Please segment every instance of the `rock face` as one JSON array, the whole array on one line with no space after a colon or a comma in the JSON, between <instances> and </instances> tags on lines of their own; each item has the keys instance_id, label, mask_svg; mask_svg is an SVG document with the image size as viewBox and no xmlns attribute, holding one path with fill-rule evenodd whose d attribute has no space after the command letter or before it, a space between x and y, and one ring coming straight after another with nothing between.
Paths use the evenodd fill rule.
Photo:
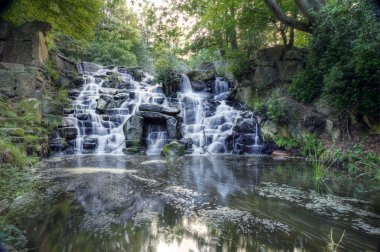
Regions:
<instances>
[{"instance_id":1,"label":"rock face","mask_svg":"<svg viewBox=\"0 0 380 252\"><path fill-rule=\"evenodd\" d=\"M290 82L294 76L296 74L304 68L305 51L298 48L286 49L282 46L274 46L276 47L262 49L256 52L254 59L255 70L254 79L255 86L259 89L265 89L269 88L278 83Z\"/></svg>"},{"instance_id":2,"label":"rock face","mask_svg":"<svg viewBox=\"0 0 380 252\"><path fill-rule=\"evenodd\" d=\"M139 116L133 115L128 120L123 127L123 131L126 139L126 147L139 146L143 143L141 141L143 137L143 134L144 118Z\"/></svg>"},{"instance_id":3,"label":"rock face","mask_svg":"<svg viewBox=\"0 0 380 252\"><path fill-rule=\"evenodd\" d=\"M45 95L46 91L50 84L45 74L41 69L34 67L25 67L23 71L15 71L4 69L0 69L0 97L5 97L12 98L16 97L27 98L41 98Z\"/></svg>"},{"instance_id":4,"label":"rock face","mask_svg":"<svg viewBox=\"0 0 380 252\"><path fill-rule=\"evenodd\" d=\"M9 24L1 20L0 29L0 61L3 62L16 63L25 65L42 66L48 58L48 51L45 38L46 34L52 27L49 23L41 22L37 21L25 23L19 27L14 28Z\"/></svg>"}]
</instances>

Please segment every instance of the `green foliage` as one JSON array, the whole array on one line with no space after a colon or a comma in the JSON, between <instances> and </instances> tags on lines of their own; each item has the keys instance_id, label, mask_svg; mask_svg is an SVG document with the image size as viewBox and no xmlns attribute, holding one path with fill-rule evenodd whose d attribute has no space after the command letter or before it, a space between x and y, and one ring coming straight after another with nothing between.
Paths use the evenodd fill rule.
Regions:
<instances>
[{"instance_id":1,"label":"green foliage","mask_svg":"<svg viewBox=\"0 0 380 252\"><path fill-rule=\"evenodd\" d=\"M25 232L21 231L20 229L13 225L0 220L0 241L3 241L4 243L12 245L14 248L19 250L20 251L24 250L27 244L27 239L25 235Z\"/></svg>"},{"instance_id":2,"label":"green foliage","mask_svg":"<svg viewBox=\"0 0 380 252\"><path fill-rule=\"evenodd\" d=\"M380 88L378 81L380 77L380 32L380 23L366 1L338 0L330 3L318 15L316 24L310 45L306 69L293 81L290 91L295 98L303 102L311 102L317 98L322 97L338 112L348 112L380 118L380 102L378 95Z\"/></svg>"},{"instance_id":3,"label":"green foliage","mask_svg":"<svg viewBox=\"0 0 380 252\"><path fill-rule=\"evenodd\" d=\"M322 155L324 151L324 147L323 144L318 141L316 136L315 134L311 134L304 137L303 140L301 151L302 155L308 157L313 157L320 158Z\"/></svg>"},{"instance_id":4,"label":"green foliage","mask_svg":"<svg viewBox=\"0 0 380 252\"><path fill-rule=\"evenodd\" d=\"M21 168L29 164L30 161L27 156L26 153L14 144L9 141L9 140L5 139L1 139L0 142L0 158L1 164L10 164L13 166Z\"/></svg>"},{"instance_id":5,"label":"green foliage","mask_svg":"<svg viewBox=\"0 0 380 252\"><path fill-rule=\"evenodd\" d=\"M380 167L380 156L376 155L375 153L371 151L367 152L360 146L358 145L354 145L352 149L347 151L346 155L348 159L348 167L350 172L354 174L368 175L376 178L379 179Z\"/></svg>"},{"instance_id":6,"label":"green foliage","mask_svg":"<svg viewBox=\"0 0 380 252\"><path fill-rule=\"evenodd\" d=\"M300 145L299 144L296 139L289 137L275 136L274 135L273 140L277 146L279 146L281 148L285 148L287 150L291 150L296 148Z\"/></svg>"},{"instance_id":7,"label":"green foliage","mask_svg":"<svg viewBox=\"0 0 380 252\"><path fill-rule=\"evenodd\" d=\"M56 67L54 63L51 59L50 59L46 61L43 67L46 72L47 72L49 76L51 76L53 80L55 80L59 78L60 76L59 72L56 69Z\"/></svg>"},{"instance_id":8,"label":"green foliage","mask_svg":"<svg viewBox=\"0 0 380 252\"><path fill-rule=\"evenodd\" d=\"M280 97L277 95L273 95L268 99L267 103L267 107L268 109L267 114L269 119L275 122L282 123L286 122L286 101L285 99Z\"/></svg>"},{"instance_id":9,"label":"green foliage","mask_svg":"<svg viewBox=\"0 0 380 252\"><path fill-rule=\"evenodd\" d=\"M4 19L11 22L16 25L19 25L25 22L34 20L45 21L51 23L54 29L77 38L88 38L92 36L94 29L98 22L100 17L102 4L102 0L14 0L6 10L0 15Z\"/></svg>"},{"instance_id":10,"label":"green foliage","mask_svg":"<svg viewBox=\"0 0 380 252\"><path fill-rule=\"evenodd\" d=\"M253 111L259 113L257 114L263 115L265 114L267 109L265 103L262 101L258 99L255 99L252 104L252 107Z\"/></svg>"}]
</instances>

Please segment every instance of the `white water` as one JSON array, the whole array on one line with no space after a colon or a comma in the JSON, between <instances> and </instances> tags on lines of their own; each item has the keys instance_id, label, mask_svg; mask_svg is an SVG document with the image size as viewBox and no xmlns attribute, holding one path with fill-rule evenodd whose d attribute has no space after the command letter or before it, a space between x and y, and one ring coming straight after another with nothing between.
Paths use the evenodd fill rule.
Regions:
<instances>
[{"instance_id":1,"label":"white water","mask_svg":"<svg viewBox=\"0 0 380 252\"><path fill-rule=\"evenodd\" d=\"M227 153L232 151L232 149L226 146L226 138L233 135L232 128L236 121L240 116L240 112L227 104L223 99L218 106L213 116L206 117L205 112L205 107L202 107L202 103L210 95L205 92L194 92L191 87L191 83L189 79L186 75L182 75L181 84L181 89L178 94L180 101L183 120L183 138L192 140L193 144L193 154L214 153ZM218 78L217 78L214 85L214 93L216 96L228 92L228 83Z\"/></svg>"},{"instance_id":2,"label":"white water","mask_svg":"<svg viewBox=\"0 0 380 252\"><path fill-rule=\"evenodd\" d=\"M75 141L74 152L79 153L112 153L121 154L124 147L125 136L123 130L123 126L131 116L137 112L141 104L152 103L168 107L169 103L165 96L161 85L150 85L145 82L153 77L146 74L142 82L135 81L132 76L126 73L125 69L115 68L111 70L98 66L96 72L85 72L84 77L86 81L79 94L73 103L75 113L71 116L76 120L76 126L79 133ZM181 110L182 124L182 137L191 147L191 153L197 154L230 153L236 150L235 136L233 129L238 119L242 117L241 112L230 105L227 100L229 92L229 83L218 77L213 83L209 83L208 91L193 91L189 78L185 75L181 75L180 89L174 103L171 99L170 106L177 106ZM146 121L143 130L143 140L146 144L146 154L151 155L156 155L160 153L164 145L168 143L170 138L165 124L152 120ZM262 147L257 124L256 131L244 135L251 135L252 143L245 152L252 153ZM114 88L107 87L106 76L116 72L122 80L122 85ZM108 105L105 111L99 111L99 105L103 101L107 103L107 99L111 100L111 106Z\"/></svg>"},{"instance_id":3,"label":"white water","mask_svg":"<svg viewBox=\"0 0 380 252\"><path fill-rule=\"evenodd\" d=\"M75 111L74 118L84 114L89 116L87 120L80 120L76 119L76 124L79 134L76 140L75 149L78 153L86 153L86 143L90 140L98 142L95 153L114 153L121 154L124 147L123 143L125 139L123 131L123 126L131 115L135 114L140 104L145 103L156 103L164 99L163 104L167 103L162 91L162 87L158 85L151 86L145 83L146 80L153 77L146 75L142 82L134 81L133 77L126 73L118 72L117 68L111 70L107 69L103 69L99 66L101 69L95 72L86 72L85 78L86 82L81 90L79 95L73 103L73 107ZM129 98L122 100L113 108L106 109L105 114L100 114L96 112L97 100L103 95L113 95L116 93L129 94ZM110 72L117 73L124 83L128 84L128 89L123 89L111 88L103 87L105 80L94 77L105 75ZM165 134L152 134L147 137L165 137ZM162 146L152 140L153 145ZM153 147L151 151L156 152Z\"/></svg>"}]
</instances>

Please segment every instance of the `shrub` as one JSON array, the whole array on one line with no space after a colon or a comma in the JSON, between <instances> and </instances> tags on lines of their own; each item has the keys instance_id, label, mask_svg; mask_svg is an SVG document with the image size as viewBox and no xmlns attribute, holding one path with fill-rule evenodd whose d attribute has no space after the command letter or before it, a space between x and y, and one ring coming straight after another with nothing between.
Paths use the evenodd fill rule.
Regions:
<instances>
[{"instance_id":1,"label":"shrub","mask_svg":"<svg viewBox=\"0 0 380 252\"><path fill-rule=\"evenodd\" d=\"M278 146L281 148L286 148L284 149L289 150L297 148L299 145L299 144L296 139L289 137L275 136L274 135L273 140L276 144Z\"/></svg>"},{"instance_id":2,"label":"shrub","mask_svg":"<svg viewBox=\"0 0 380 252\"><path fill-rule=\"evenodd\" d=\"M1 166L4 164L10 164L17 167L21 168L28 164L29 160L25 152L23 151L15 145L6 139L2 139L1 141L0 139L0 162Z\"/></svg>"},{"instance_id":3,"label":"shrub","mask_svg":"<svg viewBox=\"0 0 380 252\"><path fill-rule=\"evenodd\" d=\"M324 98L331 107L338 113L345 112L370 116L376 118L380 118L380 101L377 96L380 91L379 81L380 77L380 33L380 24L371 8L366 1L338 0L330 3L318 15L306 62L306 69L297 76L293 81L290 88L290 92L297 100L308 103L319 97Z\"/></svg>"},{"instance_id":4,"label":"shrub","mask_svg":"<svg viewBox=\"0 0 380 252\"><path fill-rule=\"evenodd\" d=\"M268 109L267 114L269 119L278 123L282 123L286 122L286 102L284 98L281 98L275 95L272 95L268 100L267 105Z\"/></svg>"}]
</instances>

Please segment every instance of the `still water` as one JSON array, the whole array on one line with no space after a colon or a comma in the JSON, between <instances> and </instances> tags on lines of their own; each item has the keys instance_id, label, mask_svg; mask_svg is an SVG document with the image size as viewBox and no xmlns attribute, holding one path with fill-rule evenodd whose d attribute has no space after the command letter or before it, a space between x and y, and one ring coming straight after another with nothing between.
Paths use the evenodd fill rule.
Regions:
<instances>
[{"instance_id":1,"label":"still water","mask_svg":"<svg viewBox=\"0 0 380 252\"><path fill-rule=\"evenodd\" d=\"M42 191L44 199L40 214L25 219L30 250L35 251L155 251L162 252L185 251L324 251L343 236L339 251L376 251L379 245L380 231L380 186L372 181L354 179L339 171L331 171L323 182L317 182L314 178L310 163L298 160L275 160L270 157L220 155L206 156L190 156L170 161L164 160L159 157L150 157L107 155L81 155L54 158L44 161L40 179L46 184Z\"/></svg>"}]
</instances>

